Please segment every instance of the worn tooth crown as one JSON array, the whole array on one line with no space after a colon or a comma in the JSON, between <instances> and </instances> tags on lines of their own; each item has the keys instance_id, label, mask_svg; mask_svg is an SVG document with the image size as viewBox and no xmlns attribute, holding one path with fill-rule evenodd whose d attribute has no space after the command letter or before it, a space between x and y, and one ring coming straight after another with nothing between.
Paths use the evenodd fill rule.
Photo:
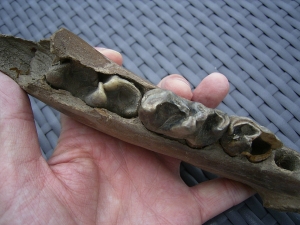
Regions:
<instances>
[{"instance_id":1,"label":"worn tooth crown","mask_svg":"<svg viewBox=\"0 0 300 225\"><path fill-rule=\"evenodd\" d=\"M139 117L146 128L154 132L159 133L172 138L179 139L185 139L188 145L194 148L200 148L209 145L218 141L226 130L229 123L229 119L227 115L217 110L207 108L201 104L184 99L167 90L155 89L147 92L143 98L141 104L139 111Z\"/></svg>"},{"instance_id":2,"label":"worn tooth crown","mask_svg":"<svg viewBox=\"0 0 300 225\"><path fill-rule=\"evenodd\" d=\"M70 68L70 64L68 63L65 64L53 65L49 70L46 75L46 79L52 86L56 88L60 88L64 89L65 82L64 77L65 74L69 74Z\"/></svg>"},{"instance_id":3,"label":"worn tooth crown","mask_svg":"<svg viewBox=\"0 0 300 225\"><path fill-rule=\"evenodd\" d=\"M132 83L115 75L115 76L110 77L108 81L103 84L104 89L107 95L107 109L120 115L121 116L128 118L129 117L136 117L137 115L138 108L140 104L140 101L142 97L141 93L137 87Z\"/></svg>"}]
</instances>

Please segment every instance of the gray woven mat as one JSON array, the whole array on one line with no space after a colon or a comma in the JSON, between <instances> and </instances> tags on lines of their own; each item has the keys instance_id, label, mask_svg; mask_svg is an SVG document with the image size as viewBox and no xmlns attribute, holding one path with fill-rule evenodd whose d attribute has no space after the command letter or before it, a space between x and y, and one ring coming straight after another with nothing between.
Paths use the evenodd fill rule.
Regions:
<instances>
[{"instance_id":1,"label":"gray woven mat","mask_svg":"<svg viewBox=\"0 0 300 225\"><path fill-rule=\"evenodd\" d=\"M165 76L172 73L178 73L184 75L194 87L209 73L217 71L226 75L231 85L230 92L218 108L228 113L251 117L274 132L288 146L300 152L300 1L294 1L205 1L192 0L188 1L93 1L32 1L0 1L0 32L33 40L37 40L48 37L60 27L65 27L95 46L103 46L117 50L123 54L125 67L156 84ZM233 224L237 225L248 224L300 224L300 214L285 213L263 208L259 196L254 196L207 222L206 224ZM56 145L60 131L59 112L31 97L31 101L42 151L46 157L50 157ZM181 167L181 174L187 185L194 185L216 176L184 163Z\"/></svg>"}]
</instances>

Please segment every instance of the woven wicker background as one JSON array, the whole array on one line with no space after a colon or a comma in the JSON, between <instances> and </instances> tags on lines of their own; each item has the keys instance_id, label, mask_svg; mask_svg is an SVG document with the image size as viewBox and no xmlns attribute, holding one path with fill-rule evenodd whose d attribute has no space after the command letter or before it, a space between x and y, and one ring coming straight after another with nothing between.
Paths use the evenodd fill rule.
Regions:
<instances>
[{"instance_id":1,"label":"woven wicker background","mask_svg":"<svg viewBox=\"0 0 300 225\"><path fill-rule=\"evenodd\" d=\"M164 76L173 73L183 74L194 87L209 73L217 71L226 75L230 82L230 92L218 108L228 113L252 118L275 133L288 146L300 152L300 5L300 1L230 1L200 1L196 0L184 1L93 1L55 1L50 0L40 1L10 1L0 0L0 33L9 34L36 41L48 37L60 27L65 27L81 37L94 46L104 46L122 52L124 59L124 67L157 84ZM285 213L263 208L259 196L254 196L213 219L205 224L285 224L300 224L300 214ZM59 113L38 100L30 97L42 151L47 158L51 156L60 132ZM188 185L194 185L216 176L184 163L181 167L182 177Z\"/></svg>"}]
</instances>

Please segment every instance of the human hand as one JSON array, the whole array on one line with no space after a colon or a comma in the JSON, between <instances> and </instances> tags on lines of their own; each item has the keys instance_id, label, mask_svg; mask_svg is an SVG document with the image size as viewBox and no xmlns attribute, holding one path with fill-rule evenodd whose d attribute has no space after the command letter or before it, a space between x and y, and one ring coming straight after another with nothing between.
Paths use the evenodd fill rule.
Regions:
<instances>
[{"instance_id":1,"label":"human hand","mask_svg":"<svg viewBox=\"0 0 300 225\"><path fill-rule=\"evenodd\" d=\"M20 89L18 85L7 76L0 74L0 203L0 224L182 224L200 224L229 208L241 202L253 194L252 189L240 183L226 179L220 178L202 183L193 187L188 187L181 179L179 173L180 161L124 142L88 127L73 120L61 114L62 130L54 154L48 161L44 160L41 154L32 113L27 95ZM178 75L171 75L162 80L159 86L173 91L177 94L188 99L201 102L207 106L216 107L228 92L228 81L223 75L214 73L203 80L193 93L187 81ZM122 58L120 54L110 50L101 49L102 53L119 64L122 65Z\"/></svg>"}]
</instances>

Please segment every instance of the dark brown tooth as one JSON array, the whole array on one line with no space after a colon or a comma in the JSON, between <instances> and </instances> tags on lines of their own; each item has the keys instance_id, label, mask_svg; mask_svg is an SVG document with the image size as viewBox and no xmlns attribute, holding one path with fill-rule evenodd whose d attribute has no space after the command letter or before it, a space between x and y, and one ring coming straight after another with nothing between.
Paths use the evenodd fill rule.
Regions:
<instances>
[{"instance_id":1,"label":"dark brown tooth","mask_svg":"<svg viewBox=\"0 0 300 225\"><path fill-rule=\"evenodd\" d=\"M154 89L147 92L143 97L139 111L139 118L146 128L154 132L165 135L165 136L181 140L184 139L190 147L197 148L202 148L218 141L226 130L229 124L229 117L224 113L218 110L211 109L206 107L200 103L187 100L176 95L171 91L160 89Z\"/></svg>"}]
</instances>

